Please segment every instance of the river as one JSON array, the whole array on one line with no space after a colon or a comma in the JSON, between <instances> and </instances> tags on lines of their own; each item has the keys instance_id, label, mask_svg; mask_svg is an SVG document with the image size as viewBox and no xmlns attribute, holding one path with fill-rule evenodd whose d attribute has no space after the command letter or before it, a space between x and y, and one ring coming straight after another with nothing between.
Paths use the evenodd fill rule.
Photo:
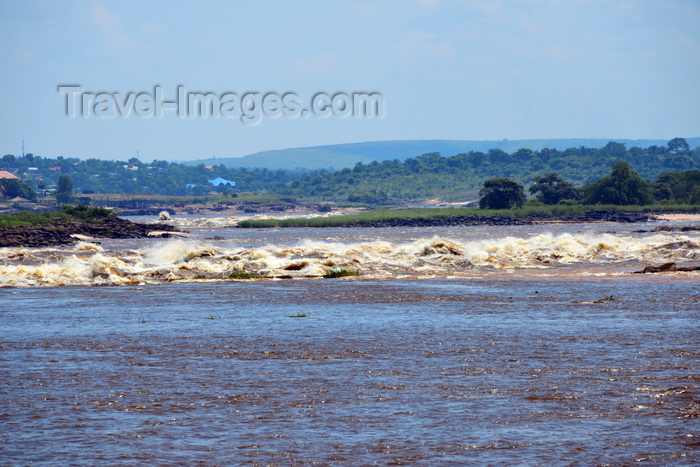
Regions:
<instances>
[{"instance_id":1,"label":"river","mask_svg":"<svg viewBox=\"0 0 700 467\"><path fill-rule=\"evenodd\" d=\"M255 465L468 465L696 465L700 460L699 339L700 291L698 273L631 274L647 265L673 261L680 265L700 263L699 233L647 232L656 224L607 224L419 229L232 229L229 218L179 219L195 235L185 239L114 240L47 249L4 249L0 254L0 462L4 465L235 465L247 463ZM361 276L334 279L321 278L329 267L356 270ZM258 280L228 280L233 271L256 273Z\"/></svg>"}]
</instances>

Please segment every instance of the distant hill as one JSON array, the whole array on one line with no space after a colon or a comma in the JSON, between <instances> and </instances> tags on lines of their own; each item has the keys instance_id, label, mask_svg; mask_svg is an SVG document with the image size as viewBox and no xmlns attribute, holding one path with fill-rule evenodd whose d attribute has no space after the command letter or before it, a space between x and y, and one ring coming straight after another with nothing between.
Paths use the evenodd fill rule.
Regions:
<instances>
[{"instance_id":1,"label":"distant hill","mask_svg":"<svg viewBox=\"0 0 700 467\"><path fill-rule=\"evenodd\" d=\"M446 157L471 151L485 152L495 148L511 153L523 148L539 151L544 148L562 150L584 146L590 148L601 148L611 141L625 144L628 149L634 147L665 146L669 140L648 140L575 138L571 139L494 140L412 140L354 143L265 151L237 158L214 158L183 162L187 165L223 165L229 168L258 168L296 170L331 169L337 170L348 167L353 167L357 162L368 163L375 160L380 161L397 159L402 161L422 154L436 152ZM691 148L700 147L700 137L685 138Z\"/></svg>"}]
</instances>

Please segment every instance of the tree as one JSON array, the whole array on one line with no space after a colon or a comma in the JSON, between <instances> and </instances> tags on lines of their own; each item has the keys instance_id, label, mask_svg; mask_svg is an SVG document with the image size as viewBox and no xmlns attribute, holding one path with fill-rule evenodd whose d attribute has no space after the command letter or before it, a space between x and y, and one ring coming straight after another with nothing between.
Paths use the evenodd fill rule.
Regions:
<instances>
[{"instance_id":1,"label":"tree","mask_svg":"<svg viewBox=\"0 0 700 467\"><path fill-rule=\"evenodd\" d=\"M0 182L0 199L5 198L10 198L20 197L32 201L36 201L37 195L32 186L26 182L16 179L2 179Z\"/></svg>"},{"instance_id":2,"label":"tree","mask_svg":"<svg viewBox=\"0 0 700 467\"><path fill-rule=\"evenodd\" d=\"M690 154L690 146L684 138L674 138L667 143L668 151L674 154L679 154L686 155Z\"/></svg>"},{"instance_id":3,"label":"tree","mask_svg":"<svg viewBox=\"0 0 700 467\"><path fill-rule=\"evenodd\" d=\"M626 156L626 152L625 144L616 142L610 141L604 147L600 149L600 153L605 157L616 159L621 159Z\"/></svg>"},{"instance_id":4,"label":"tree","mask_svg":"<svg viewBox=\"0 0 700 467\"><path fill-rule=\"evenodd\" d=\"M579 192L572 184L562 179L555 173L550 173L541 176L537 176L532 179L533 185L529 188L529 192L533 194L537 193L537 199L545 204L551 205L556 204L565 199L577 200L579 197Z\"/></svg>"},{"instance_id":5,"label":"tree","mask_svg":"<svg viewBox=\"0 0 700 467\"><path fill-rule=\"evenodd\" d=\"M678 203L686 203L690 200L693 190L700 187L700 171L694 170L695 171L675 172L662 173L652 185L653 196L658 201L670 201Z\"/></svg>"},{"instance_id":6,"label":"tree","mask_svg":"<svg viewBox=\"0 0 700 467\"><path fill-rule=\"evenodd\" d=\"M520 207L525 203L526 198L524 192L524 187L513 181L506 178L494 178L484 181L484 187L479 191L480 196L479 205L481 209L508 209L515 206Z\"/></svg>"},{"instance_id":7,"label":"tree","mask_svg":"<svg viewBox=\"0 0 700 467\"><path fill-rule=\"evenodd\" d=\"M56 196L57 201L62 204L67 204L73 202L73 182L69 175L60 175L58 181Z\"/></svg>"},{"instance_id":8,"label":"tree","mask_svg":"<svg viewBox=\"0 0 700 467\"><path fill-rule=\"evenodd\" d=\"M612 165L612 172L606 176L594 183L587 185L583 188L583 198L582 203L591 205L600 204L625 205L639 205L652 204L654 201L651 190L650 184L642 178L639 174L632 170L630 165L627 162L619 161Z\"/></svg>"},{"instance_id":9,"label":"tree","mask_svg":"<svg viewBox=\"0 0 700 467\"><path fill-rule=\"evenodd\" d=\"M689 202L689 204L698 205L700 205L700 185L694 187L690 195Z\"/></svg>"},{"instance_id":10,"label":"tree","mask_svg":"<svg viewBox=\"0 0 700 467\"><path fill-rule=\"evenodd\" d=\"M14 167L16 160L15 156L10 154L6 155L3 155L2 162L5 167Z\"/></svg>"},{"instance_id":11,"label":"tree","mask_svg":"<svg viewBox=\"0 0 700 467\"><path fill-rule=\"evenodd\" d=\"M500 149L496 148L491 148L488 152L489 159L492 164L503 164L508 162L509 156L506 152Z\"/></svg>"}]
</instances>

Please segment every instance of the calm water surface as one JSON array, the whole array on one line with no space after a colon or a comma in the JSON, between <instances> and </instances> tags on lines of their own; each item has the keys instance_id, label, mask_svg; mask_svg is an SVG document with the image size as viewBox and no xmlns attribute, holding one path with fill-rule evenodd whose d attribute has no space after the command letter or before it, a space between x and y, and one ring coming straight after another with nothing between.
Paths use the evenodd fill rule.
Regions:
<instances>
[{"instance_id":1,"label":"calm water surface","mask_svg":"<svg viewBox=\"0 0 700 467\"><path fill-rule=\"evenodd\" d=\"M128 287L82 287L2 289L0 367L0 463L10 465L141 465L324 464L347 465L371 464L692 465L700 460L698 385L700 291L694 281L585 280L567 281L431 279L419 280L359 280L325 280L195 283Z\"/></svg>"}]
</instances>

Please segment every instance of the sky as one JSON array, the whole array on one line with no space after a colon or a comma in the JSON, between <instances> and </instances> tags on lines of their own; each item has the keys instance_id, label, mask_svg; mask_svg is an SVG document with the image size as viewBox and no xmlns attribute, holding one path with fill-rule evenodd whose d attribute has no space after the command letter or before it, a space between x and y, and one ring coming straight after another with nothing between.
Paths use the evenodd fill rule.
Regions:
<instances>
[{"instance_id":1,"label":"sky","mask_svg":"<svg viewBox=\"0 0 700 467\"><path fill-rule=\"evenodd\" d=\"M22 148L36 155L124 160L137 156L143 161L238 157L265 150L358 142L415 139L499 140L506 139L590 138L663 139L700 136L700 0L448 0L204 2L70 0L61 2L0 0L0 154L22 154ZM181 91L184 101L199 93L210 93L218 115L202 115L176 102ZM353 94L378 94L381 114L354 115ZM315 95L320 95L317 108L312 106Z\"/></svg>"}]
</instances>

